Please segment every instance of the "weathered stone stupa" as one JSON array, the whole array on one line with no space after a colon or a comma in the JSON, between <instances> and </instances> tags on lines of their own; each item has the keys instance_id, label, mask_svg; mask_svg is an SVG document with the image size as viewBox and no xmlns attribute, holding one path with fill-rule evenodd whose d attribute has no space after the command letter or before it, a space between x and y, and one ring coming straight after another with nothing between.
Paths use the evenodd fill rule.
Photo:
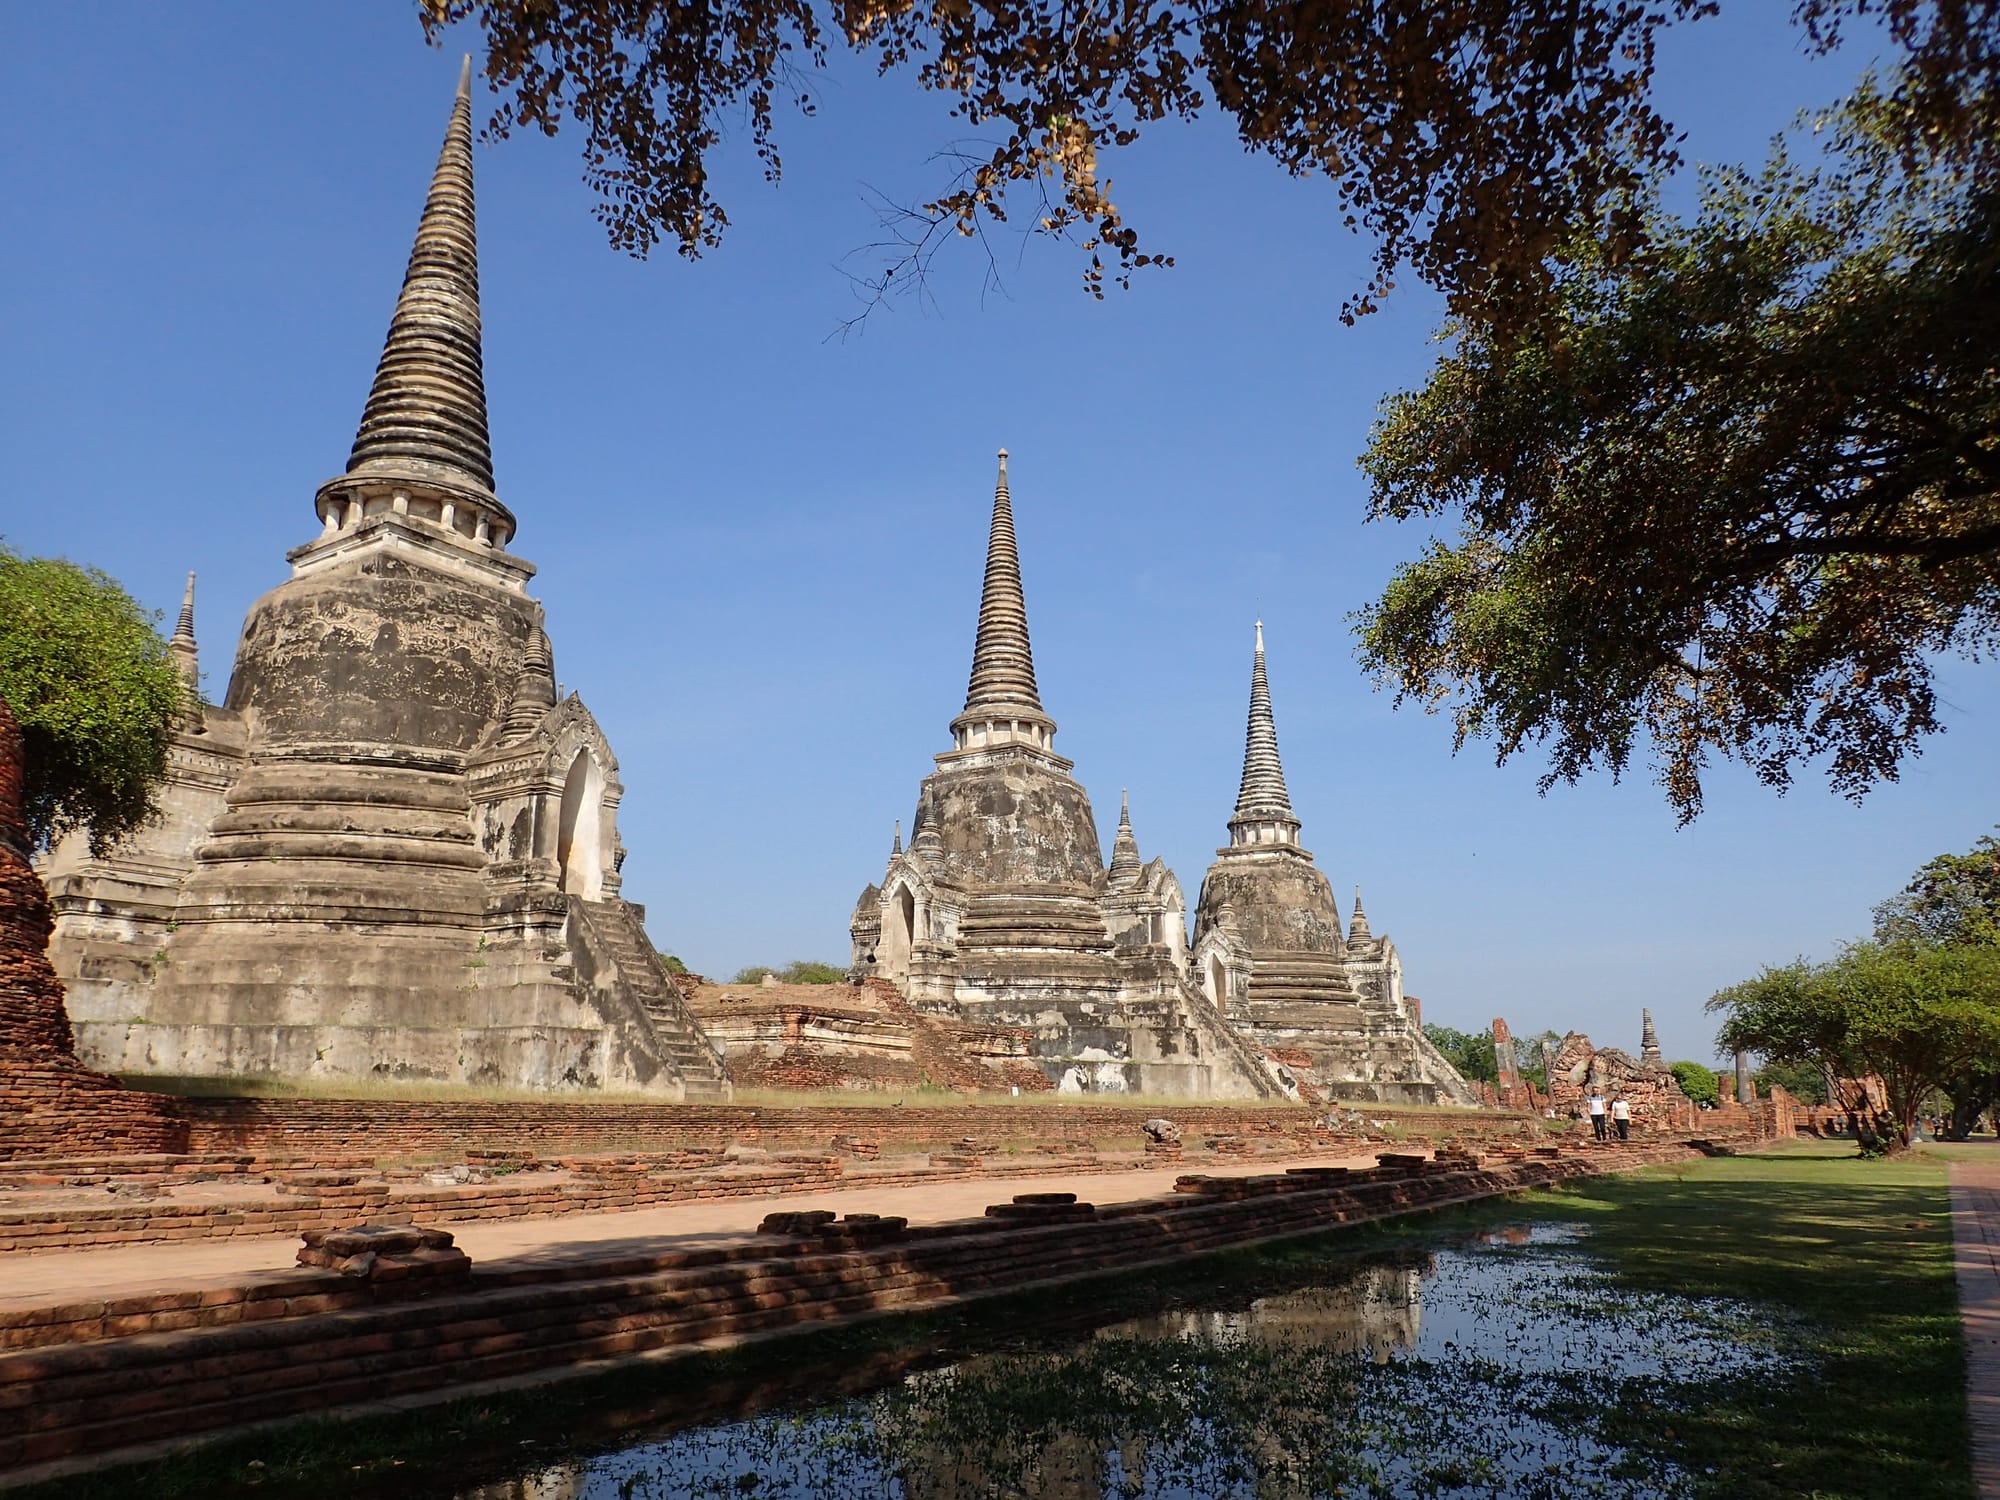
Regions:
<instances>
[{"instance_id":1,"label":"weathered stone stupa","mask_svg":"<svg viewBox=\"0 0 2000 1500\"><path fill-rule=\"evenodd\" d=\"M971 677L964 708L949 726L953 742L921 786L909 848L894 850L882 881L863 890L852 920L854 974L891 980L920 1008L981 1024L1029 1028L1034 1034L1035 1061L1058 1087L1195 1096L1248 1096L1276 1092L1266 1072L1185 980L1185 897L1164 863L1142 863L1127 811L1107 869L1087 793L1052 746L1057 727L1038 697L1004 450L995 492Z\"/></svg>"},{"instance_id":2,"label":"weathered stone stupa","mask_svg":"<svg viewBox=\"0 0 2000 1500\"><path fill-rule=\"evenodd\" d=\"M1387 1100L1477 1102L1466 1083L1424 1036L1402 995L1401 964L1392 940L1371 933L1356 893L1353 927L1345 937L1330 883L1300 841L1301 824L1292 806L1279 755L1260 620L1256 634L1244 759L1237 803L1228 824L1230 838L1203 880L1192 947L1195 970L1207 995L1248 1040L1324 1094Z\"/></svg>"},{"instance_id":3,"label":"weathered stone stupa","mask_svg":"<svg viewBox=\"0 0 2000 1500\"><path fill-rule=\"evenodd\" d=\"M67 985L80 1054L108 1071L197 1075L390 1076L548 1088L646 1088L674 1096L722 1093L721 1065L661 972L638 909L620 898L619 767L600 728L576 695L559 700L541 608L525 589L534 566L508 551L517 519L496 494L485 407L467 62L389 331L345 471L317 491L318 536L288 554L292 576L252 606L223 704L185 722L175 737L161 823L101 861L75 840L57 849L44 871L58 911L52 956ZM191 678L197 666L191 583L172 649Z\"/></svg>"}]
</instances>

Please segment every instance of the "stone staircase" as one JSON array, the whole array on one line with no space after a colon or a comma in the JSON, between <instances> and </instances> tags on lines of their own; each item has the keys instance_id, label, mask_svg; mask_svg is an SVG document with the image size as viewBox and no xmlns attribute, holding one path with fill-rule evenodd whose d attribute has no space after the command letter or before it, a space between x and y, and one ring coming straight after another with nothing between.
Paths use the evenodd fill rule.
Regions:
<instances>
[{"instance_id":1,"label":"stone staircase","mask_svg":"<svg viewBox=\"0 0 2000 1500\"><path fill-rule=\"evenodd\" d=\"M1282 1099L1285 1095L1260 1050L1250 1045L1198 985L1187 983L1180 988L1179 997L1192 1027L1210 1050L1210 1058L1219 1078L1224 1074L1224 1058L1231 1064L1239 1083L1247 1086L1251 1098Z\"/></svg>"},{"instance_id":2,"label":"stone staircase","mask_svg":"<svg viewBox=\"0 0 2000 1500\"><path fill-rule=\"evenodd\" d=\"M727 1100L731 1091L723 1058L696 1023L661 964L634 909L622 899L594 901L572 898L572 908L590 928L591 937L614 959L621 979L647 1014L658 1037L661 1055L682 1079L688 1101Z\"/></svg>"}]
</instances>

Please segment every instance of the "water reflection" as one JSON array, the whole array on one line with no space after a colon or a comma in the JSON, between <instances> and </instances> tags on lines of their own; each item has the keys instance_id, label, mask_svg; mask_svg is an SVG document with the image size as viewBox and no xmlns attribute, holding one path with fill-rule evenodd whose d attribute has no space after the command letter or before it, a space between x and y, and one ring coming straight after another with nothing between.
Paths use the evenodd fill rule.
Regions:
<instances>
[{"instance_id":1,"label":"water reflection","mask_svg":"<svg viewBox=\"0 0 2000 1500\"><path fill-rule=\"evenodd\" d=\"M582 1500L586 1493L587 1465L566 1462L514 1478L489 1483L458 1492L464 1500Z\"/></svg>"},{"instance_id":2,"label":"water reflection","mask_svg":"<svg viewBox=\"0 0 2000 1500\"><path fill-rule=\"evenodd\" d=\"M1698 1400L1704 1383L1785 1369L1780 1338L1743 1338L1759 1320L1749 1307L1617 1292L1575 1248L1572 1231L1539 1227L1498 1233L1458 1248L1328 1263L1307 1284L1234 1304L1223 1298L1088 1330L1064 1347L993 1353L882 1372L882 1389L813 1407L653 1431L616 1452L460 1492L459 1500L658 1500L669 1496L853 1500L884 1495L909 1500L1202 1500L1225 1496L1675 1497L1691 1493L1695 1477L1601 1437L1602 1416L1616 1407ZM853 1392L860 1378L852 1367L834 1377Z\"/></svg>"},{"instance_id":3,"label":"water reflection","mask_svg":"<svg viewBox=\"0 0 2000 1500\"><path fill-rule=\"evenodd\" d=\"M1384 1365L1398 1352L1417 1347L1422 1324L1422 1292L1424 1277L1435 1274L1436 1257L1428 1253L1356 1268L1351 1279L1337 1285L1313 1287L1256 1300L1241 1309L1173 1310L1100 1329L1098 1339L1177 1338L1221 1346L1252 1342L1362 1356Z\"/></svg>"}]
</instances>

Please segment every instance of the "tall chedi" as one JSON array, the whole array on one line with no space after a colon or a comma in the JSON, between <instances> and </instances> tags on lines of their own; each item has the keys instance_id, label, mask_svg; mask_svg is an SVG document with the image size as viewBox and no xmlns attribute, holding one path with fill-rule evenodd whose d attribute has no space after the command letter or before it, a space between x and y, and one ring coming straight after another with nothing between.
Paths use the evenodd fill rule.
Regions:
<instances>
[{"instance_id":1,"label":"tall chedi","mask_svg":"<svg viewBox=\"0 0 2000 1500\"><path fill-rule=\"evenodd\" d=\"M1359 911L1350 946L1329 882L1300 840L1302 825L1292 805L1279 752L1266 663L1262 621L1256 627L1244 755L1238 796L1227 826L1230 838L1204 879L1196 914L1193 957L1197 980L1234 1026L1294 1082L1331 1097L1473 1102L1463 1080L1423 1037L1402 998L1400 962L1389 939L1371 935Z\"/></svg>"},{"instance_id":2,"label":"tall chedi","mask_svg":"<svg viewBox=\"0 0 2000 1500\"><path fill-rule=\"evenodd\" d=\"M158 955L78 1016L80 1040L119 1071L407 1076L546 1087L634 1086L713 1093L721 1086L714 1056L687 1028L632 907L621 901L617 763L596 723L575 697L557 703L541 607L526 591L535 567L509 551L517 519L496 493L486 402L473 181L470 63L463 69L399 294L344 471L317 490L318 535L288 554L292 575L250 609L223 704L207 714L209 735L242 748L215 814L184 854L186 868Z\"/></svg>"},{"instance_id":3,"label":"tall chedi","mask_svg":"<svg viewBox=\"0 0 2000 1500\"><path fill-rule=\"evenodd\" d=\"M908 849L893 852L881 883L866 887L853 914L854 973L891 980L919 1007L971 1023L1027 1031L1034 1060L1059 1088L1197 1095L1262 1093L1268 1087L1259 1070L1219 1030L1212 1008L1185 990L1184 898L1163 863L1142 864L1128 821L1122 826L1115 865L1106 868L1088 795L1053 747L1056 726L1038 694L1005 451L1001 451L993 501L971 673L963 708L949 724L953 748L938 754L920 789Z\"/></svg>"}]
</instances>

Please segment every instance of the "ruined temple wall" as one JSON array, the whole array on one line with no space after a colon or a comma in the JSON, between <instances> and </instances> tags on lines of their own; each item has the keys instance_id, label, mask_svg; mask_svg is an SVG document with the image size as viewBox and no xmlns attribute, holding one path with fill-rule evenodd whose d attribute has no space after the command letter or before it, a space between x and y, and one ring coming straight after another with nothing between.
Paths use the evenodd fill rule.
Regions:
<instances>
[{"instance_id":1,"label":"ruined temple wall","mask_svg":"<svg viewBox=\"0 0 2000 1500\"><path fill-rule=\"evenodd\" d=\"M1597 1049L1585 1034L1572 1032L1565 1036L1554 1057L1548 1079L1550 1104L1559 1115L1582 1117L1591 1083L1600 1083L1608 1100L1622 1091L1631 1107L1634 1121L1660 1128L1687 1128L1695 1122L1698 1113L1669 1069L1649 1067L1618 1048Z\"/></svg>"}]
</instances>

